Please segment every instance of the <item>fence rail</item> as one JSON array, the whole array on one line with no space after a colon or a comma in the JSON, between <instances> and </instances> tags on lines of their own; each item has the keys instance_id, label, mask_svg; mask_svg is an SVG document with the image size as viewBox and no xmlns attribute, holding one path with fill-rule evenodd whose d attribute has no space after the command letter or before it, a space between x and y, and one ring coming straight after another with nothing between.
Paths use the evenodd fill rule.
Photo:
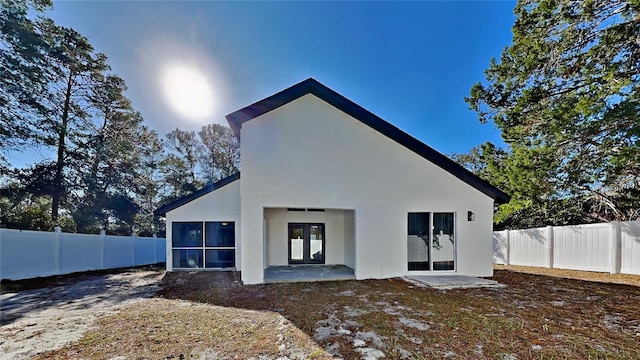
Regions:
<instances>
[{"instance_id":1,"label":"fence rail","mask_svg":"<svg viewBox=\"0 0 640 360\"><path fill-rule=\"evenodd\" d=\"M145 265L165 262L166 255L165 250L166 242L164 238L151 238L131 236L122 236L83 234L63 233L58 229L54 232L26 231L7 229L0 229L0 280L8 279L15 280L46 276L66 274L75 272Z\"/></svg>"},{"instance_id":2,"label":"fence rail","mask_svg":"<svg viewBox=\"0 0 640 360\"><path fill-rule=\"evenodd\" d=\"M519 265L591 271L617 273L640 274L640 221L630 221L580 225L497 231L493 233L493 259L495 264Z\"/></svg>"}]
</instances>

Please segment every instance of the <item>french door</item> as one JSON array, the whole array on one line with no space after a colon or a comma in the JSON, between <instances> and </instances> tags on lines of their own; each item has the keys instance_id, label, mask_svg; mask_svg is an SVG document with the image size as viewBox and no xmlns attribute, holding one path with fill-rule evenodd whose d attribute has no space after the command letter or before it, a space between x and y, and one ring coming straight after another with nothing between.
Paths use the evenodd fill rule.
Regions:
<instances>
[{"instance_id":1,"label":"french door","mask_svg":"<svg viewBox=\"0 0 640 360\"><path fill-rule=\"evenodd\" d=\"M288 223L288 230L289 238L288 245L289 252L288 260L289 264L325 264L325 225L320 223Z\"/></svg>"}]
</instances>

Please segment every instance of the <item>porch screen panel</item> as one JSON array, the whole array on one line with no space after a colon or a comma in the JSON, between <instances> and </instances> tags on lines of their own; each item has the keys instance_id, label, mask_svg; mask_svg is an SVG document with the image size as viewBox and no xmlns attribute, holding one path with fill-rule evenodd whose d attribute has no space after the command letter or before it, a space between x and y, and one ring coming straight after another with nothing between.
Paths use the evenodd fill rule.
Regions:
<instances>
[{"instance_id":1,"label":"porch screen panel","mask_svg":"<svg viewBox=\"0 0 640 360\"><path fill-rule=\"evenodd\" d=\"M179 269L196 268L235 268L235 222L175 222L171 224L172 234L172 260L173 268Z\"/></svg>"},{"instance_id":2,"label":"porch screen panel","mask_svg":"<svg viewBox=\"0 0 640 360\"><path fill-rule=\"evenodd\" d=\"M235 247L235 222L206 222L206 247Z\"/></svg>"},{"instance_id":3,"label":"porch screen panel","mask_svg":"<svg viewBox=\"0 0 640 360\"><path fill-rule=\"evenodd\" d=\"M235 267L235 222L205 222L205 268L231 268Z\"/></svg>"},{"instance_id":4,"label":"porch screen panel","mask_svg":"<svg viewBox=\"0 0 640 360\"><path fill-rule=\"evenodd\" d=\"M174 248L172 251L173 261L173 268L203 268L203 251L200 249L178 249Z\"/></svg>"},{"instance_id":5,"label":"porch screen panel","mask_svg":"<svg viewBox=\"0 0 640 360\"><path fill-rule=\"evenodd\" d=\"M203 268L203 224L200 222L175 222L171 224L172 234L172 264L174 268Z\"/></svg>"},{"instance_id":6,"label":"porch screen panel","mask_svg":"<svg viewBox=\"0 0 640 360\"><path fill-rule=\"evenodd\" d=\"M210 268L230 268L235 267L235 250L229 249L212 250L206 249L206 260L205 267Z\"/></svg>"},{"instance_id":7,"label":"porch screen panel","mask_svg":"<svg viewBox=\"0 0 640 360\"><path fill-rule=\"evenodd\" d=\"M172 243L173 247L201 247L203 239L203 230L202 223L198 222L173 222L172 225Z\"/></svg>"}]
</instances>

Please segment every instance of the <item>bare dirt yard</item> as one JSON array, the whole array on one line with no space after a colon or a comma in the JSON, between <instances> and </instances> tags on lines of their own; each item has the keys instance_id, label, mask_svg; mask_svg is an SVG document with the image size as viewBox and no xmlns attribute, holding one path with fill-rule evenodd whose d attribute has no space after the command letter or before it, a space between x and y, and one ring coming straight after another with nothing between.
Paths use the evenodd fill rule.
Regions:
<instances>
[{"instance_id":1,"label":"bare dirt yard","mask_svg":"<svg viewBox=\"0 0 640 360\"><path fill-rule=\"evenodd\" d=\"M124 303L103 313L96 313L80 338L57 349L34 355L36 359L58 358L113 359L177 359L194 358L217 359L323 359L335 358L356 359L398 358L419 359L640 359L640 277L579 272L583 278L592 274L599 282L571 279L575 272L535 275L500 267L493 278L507 287L501 288L438 290L418 287L401 279L240 286L238 272L168 272L157 285L143 285L150 290L156 289L155 297L133 296L128 305ZM39 324L46 315L35 317L28 311L0 326L0 358L15 358L3 349L31 346L50 330L33 335L33 343L17 334ZM53 295L50 288L39 289L43 302ZM44 306L50 309L65 306L63 301ZM72 282L53 292L65 291L74 286ZM607 283L607 276L625 284ZM101 308L89 303L88 308L96 312ZM156 272L147 278L162 277L163 272ZM83 298L70 301L80 307ZM3 319L6 299L2 297Z\"/></svg>"},{"instance_id":2,"label":"bare dirt yard","mask_svg":"<svg viewBox=\"0 0 640 360\"><path fill-rule=\"evenodd\" d=\"M28 359L41 352L57 348L81 338L93 325L96 319L115 313L125 306L153 296L158 289L158 285L164 272L139 269L118 273L93 273L82 275L62 276L13 282L3 282L0 297L0 359Z\"/></svg>"}]
</instances>

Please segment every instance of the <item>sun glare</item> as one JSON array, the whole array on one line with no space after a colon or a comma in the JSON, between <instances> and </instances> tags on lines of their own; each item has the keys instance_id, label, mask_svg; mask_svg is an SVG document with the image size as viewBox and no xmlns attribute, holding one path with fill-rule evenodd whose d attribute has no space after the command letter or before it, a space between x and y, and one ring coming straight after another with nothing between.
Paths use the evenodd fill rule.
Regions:
<instances>
[{"instance_id":1,"label":"sun glare","mask_svg":"<svg viewBox=\"0 0 640 360\"><path fill-rule=\"evenodd\" d=\"M204 74L195 69L184 66L173 66L165 69L162 78L162 85L166 97L171 106L181 115L192 120L197 120L205 118L211 115L214 107L214 94Z\"/></svg>"}]
</instances>

